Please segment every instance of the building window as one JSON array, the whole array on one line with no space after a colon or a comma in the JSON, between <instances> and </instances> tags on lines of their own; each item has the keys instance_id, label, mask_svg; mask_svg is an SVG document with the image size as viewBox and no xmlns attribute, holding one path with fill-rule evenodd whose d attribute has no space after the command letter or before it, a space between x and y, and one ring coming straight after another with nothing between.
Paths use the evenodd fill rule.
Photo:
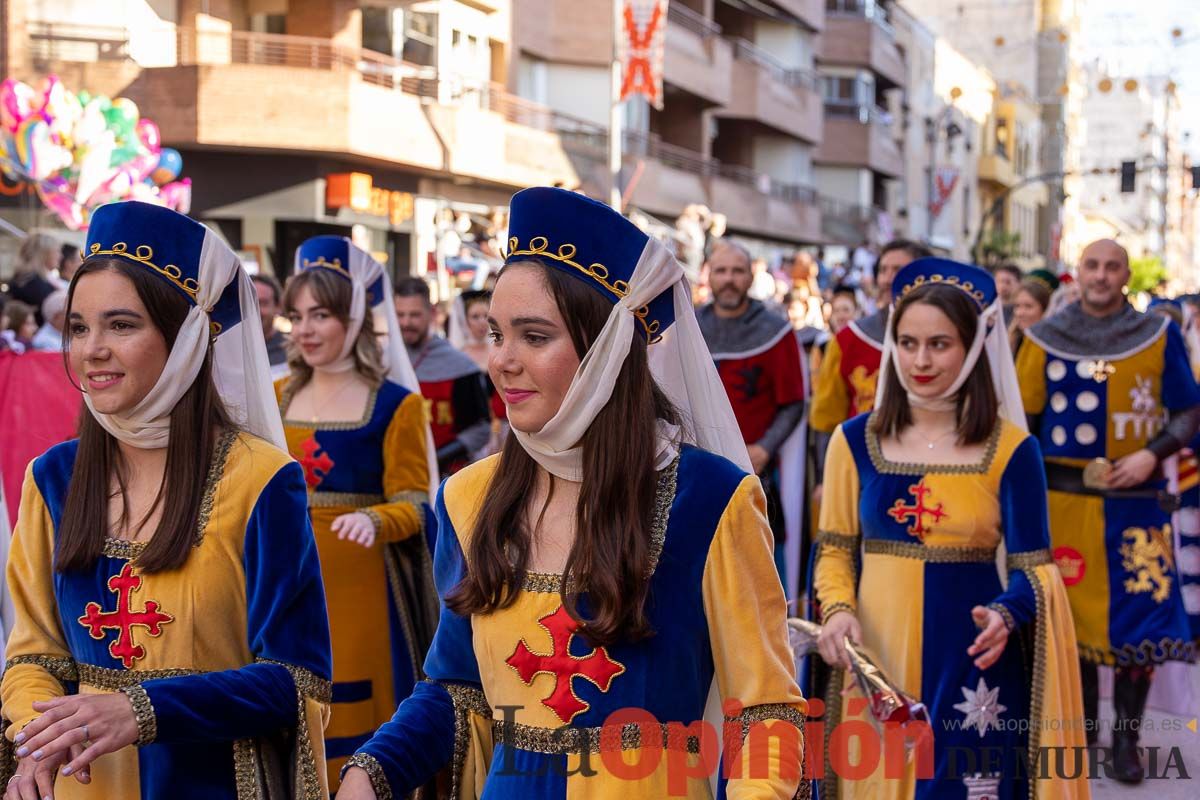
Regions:
<instances>
[{"instance_id":1,"label":"building window","mask_svg":"<svg viewBox=\"0 0 1200 800\"><path fill-rule=\"evenodd\" d=\"M1007 160L1009 157L1008 149L1009 135L1010 134L1006 118L1001 117L996 120L994 135L993 151L995 155L1003 158Z\"/></svg>"},{"instance_id":2,"label":"building window","mask_svg":"<svg viewBox=\"0 0 1200 800\"><path fill-rule=\"evenodd\" d=\"M437 14L420 12L406 12L404 16L402 57L405 61L424 66L436 66Z\"/></svg>"}]
</instances>

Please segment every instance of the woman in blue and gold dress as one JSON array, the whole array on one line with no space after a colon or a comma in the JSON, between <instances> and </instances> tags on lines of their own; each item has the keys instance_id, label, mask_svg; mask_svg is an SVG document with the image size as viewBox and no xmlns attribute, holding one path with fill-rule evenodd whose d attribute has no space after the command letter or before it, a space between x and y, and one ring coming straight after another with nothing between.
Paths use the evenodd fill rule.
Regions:
<instances>
[{"instance_id":1,"label":"woman in blue and gold dress","mask_svg":"<svg viewBox=\"0 0 1200 800\"><path fill-rule=\"evenodd\" d=\"M902 690L925 703L932 723L932 761L889 765L887 755L849 779L837 776L838 765L859 764L858 755L829 751L822 796L845 798L1087 798L1087 779L1036 779L1046 747L1083 747L1084 734L1075 640L1063 584L1049 552L1046 484L1038 444L1026 431L993 279L979 268L926 257L907 266L896 277L876 410L849 420L835 431L827 457L814 580L823 620L820 653L831 666L848 666L843 636L862 644L879 659L880 667ZM850 681L837 669L827 694L826 732L861 715L856 693L840 694ZM1065 776L1073 775L1075 752L1067 750ZM1004 555L1005 582L997 566L998 548ZM1050 775L1060 775L1051 756Z\"/></svg>"},{"instance_id":2,"label":"woman in blue and gold dress","mask_svg":"<svg viewBox=\"0 0 1200 800\"><path fill-rule=\"evenodd\" d=\"M99 208L89 226L87 257L69 287L67 344L70 370L86 394L79 439L55 446L34 461L27 471L7 574L16 613L2 685L6 800L141 799L326 798L322 734L330 691L330 646L317 554L308 521L302 472L284 450L253 285L228 246L202 225L165 208L129 201Z\"/></svg>"},{"instance_id":3,"label":"woman in blue and gold dress","mask_svg":"<svg viewBox=\"0 0 1200 800\"><path fill-rule=\"evenodd\" d=\"M464 469L444 482L435 506L439 530L434 572L444 604L423 682L395 715L351 760L338 796L343 800L400 797L449 766L449 796L553 800L618 796L710 798L714 795L784 799L807 793L800 776L804 701L795 682L786 634L784 596L773 566L763 491L751 473L739 430L697 327L683 270L668 251L610 208L568 191L535 187L512 197L509 253L490 305L491 375L506 402L512 433L501 453ZM748 736L748 749L720 775L719 743L739 747ZM710 689L723 702L715 729L704 726ZM695 436L680 431L681 415L692 421Z\"/></svg>"},{"instance_id":4,"label":"woman in blue and gold dress","mask_svg":"<svg viewBox=\"0 0 1200 800\"><path fill-rule=\"evenodd\" d=\"M432 561L426 539L430 478L425 407L390 309L391 288L385 270L369 254L342 236L320 236L305 241L297 251L295 275L288 282L282 304L292 323L291 377L278 385L288 449L304 470L313 529L321 562L333 644L332 714L325 741L330 787L336 788L341 766L389 717L422 677L421 667L437 622L437 597L432 578Z\"/></svg>"}]
</instances>

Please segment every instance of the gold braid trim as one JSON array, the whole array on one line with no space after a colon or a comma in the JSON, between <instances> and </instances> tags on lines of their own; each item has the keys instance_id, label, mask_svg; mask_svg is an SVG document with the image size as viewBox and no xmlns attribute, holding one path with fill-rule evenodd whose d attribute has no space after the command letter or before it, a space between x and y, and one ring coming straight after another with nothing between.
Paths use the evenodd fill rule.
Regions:
<instances>
[{"instance_id":1,"label":"gold braid trim","mask_svg":"<svg viewBox=\"0 0 1200 800\"><path fill-rule=\"evenodd\" d=\"M1008 554L1006 558L1006 566L1008 571L1023 571L1030 570L1037 566L1054 563L1051 552L1047 547L1039 550Z\"/></svg>"},{"instance_id":2,"label":"gold braid trim","mask_svg":"<svg viewBox=\"0 0 1200 800\"><path fill-rule=\"evenodd\" d=\"M793 725L799 732L802 749L798 757L799 785L791 800L807 800L811 797L812 781L805 776L803 749L805 741L805 716L792 705L775 703L777 704L763 704L747 707L736 717L725 716L725 723L737 722L741 727L741 738L744 743L753 725L770 721L779 721ZM726 741L725 748L729 749L730 743Z\"/></svg>"},{"instance_id":3,"label":"gold braid trim","mask_svg":"<svg viewBox=\"0 0 1200 800\"><path fill-rule=\"evenodd\" d=\"M170 282L187 295L193 305L197 305L197 298L200 285L196 279L184 276L180 267L173 264L157 265L150 260L154 258L154 250L148 245L136 245L133 252L129 252L129 245L125 242L115 242L106 250L100 242L92 242L86 258L109 256L120 257L144 266L152 270Z\"/></svg>"},{"instance_id":4,"label":"gold braid trim","mask_svg":"<svg viewBox=\"0 0 1200 800\"><path fill-rule=\"evenodd\" d=\"M233 749L235 788L237 800L264 800L264 791L260 781L259 764L259 755L254 741L249 739L241 739L233 742Z\"/></svg>"},{"instance_id":5,"label":"gold braid trim","mask_svg":"<svg viewBox=\"0 0 1200 800\"><path fill-rule=\"evenodd\" d=\"M1032 672L1030 715L1030 726L1027 756L1030 776L1038 775L1037 769L1039 760L1043 707L1043 698L1045 687L1045 676L1048 642L1046 597L1044 588L1034 569L1030 568L1024 572L1034 590L1036 619L1034 633L1035 639ZM1029 779L1029 800L1037 800L1037 780ZM1066 665L1069 670L1073 665Z\"/></svg>"},{"instance_id":6,"label":"gold braid trim","mask_svg":"<svg viewBox=\"0 0 1200 800\"><path fill-rule=\"evenodd\" d=\"M845 602L837 602L821 606L820 610L822 623L828 620L837 612L848 612L852 614L856 614L856 609L853 604Z\"/></svg>"},{"instance_id":7,"label":"gold braid trim","mask_svg":"<svg viewBox=\"0 0 1200 800\"><path fill-rule=\"evenodd\" d=\"M331 702L332 681L321 678L308 669L271 659L257 658L256 663L272 664L286 668L293 678L297 693L296 758L295 771L295 796L300 800L323 800L317 769L324 767L316 763L306 716L306 699L327 705Z\"/></svg>"},{"instance_id":8,"label":"gold braid trim","mask_svg":"<svg viewBox=\"0 0 1200 800\"><path fill-rule=\"evenodd\" d=\"M889 555L919 560L930 563L989 563L995 561L995 549L986 547L932 547L916 543L886 539L866 539L863 544L865 553Z\"/></svg>"},{"instance_id":9,"label":"gold braid trim","mask_svg":"<svg viewBox=\"0 0 1200 800\"><path fill-rule=\"evenodd\" d=\"M142 554L149 541L132 541L116 539L111 537L106 537L102 546L102 556L130 561L134 560Z\"/></svg>"},{"instance_id":10,"label":"gold braid trim","mask_svg":"<svg viewBox=\"0 0 1200 800\"><path fill-rule=\"evenodd\" d=\"M842 694L845 672L837 668L830 668L828 682L825 692L825 722L823 733L825 741L823 750L824 760L824 776L821 780L821 788L820 795L823 800L838 800L840 792L840 780L832 764L830 742L832 733L842 723L843 699Z\"/></svg>"},{"instance_id":11,"label":"gold braid trim","mask_svg":"<svg viewBox=\"0 0 1200 800\"><path fill-rule=\"evenodd\" d=\"M555 253L549 250L549 240L543 236L535 236L529 240L527 248L521 250L519 237L513 235L509 240L509 244L506 262L518 256L531 256L550 259L569 266L592 279L619 298L623 298L629 294L630 288L626 281L619 279L610 280L610 270L604 265L596 262L586 266L574 260L577 254L577 246L570 243L559 244ZM657 320L649 319L649 305L644 305L633 312L643 328L650 343L655 343L661 338L658 334L662 324Z\"/></svg>"},{"instance_id":12,"label":"gold braid trim","mask_svg":"<svg viewBox=\"0 0 1200 800\"><path fill-rule=\"evenodd\" d=\"M78 680L78 671L74 659L67 657L63 657L40 655L18 655L8 660L5 665L5 672L12 667L20 665L32 665L40 667L61 683Z\"/></svg>"},{"instance_id":13,"label":"gold braid trim","mask_svg":"<svg viewBox=\"0 0 1200 800\"><path fill-rule=\"evenodd\" d=\"M383 553L385 564L385 572L392 598L397 610L397 617L400 623L413 674L419 680L424 679L423 664L418 654L418 645L410 616L403 605L406 597L400 582L400 566L395 548L390 546L383 546ZM408 610L414 614L419 610L415 608Z\"/></svg>"},{"instance_id":14,"label":"gold braid trim","mask_svg":"<svg viewBox=\"0 0 1200 800\"><path fill-rule=\"evenodd\" d=\"M633 750L643 747L643 728L650 728L653 732L652 736L664 749L695 754L701 753L699 737L687 735L682 726L661 724L642 725L631 723L621 726L618 738L614 738L615 728L605 726L585 728L566 726L558 728L544 728L499 720L493 720L493 734L496 741L519 749L551 755L577 754L584 752L595 754L608 749Z\"/></svg>"},{"instance_id":15,"label":"gold braid trim","mask_svg":"<svg viewBox=\"0 0 1200 800\"><path fill-rule=\"evenodd\" d=\"M292 419L283 417L284 426L300 429L332 431L343 431L356 430L365 426L373 417L380 387L371 387L363 416L359 421L316 422ZM280 401L279 406L281 415L285 415L295 392L299 387L290 381L280 393Z\"/></svg>"},{"instance_id":16,"label":"gold braid trim","mask_svg":"<svg viewBox=\"0 0 1200 800\"><path fill-rule=\"evenodd\" d=\"M882 474L906 475L947 474L985 474L989 471L997 451L1002 425L996 423L988 440L982 461L975 464L929 464L909 462L891 462L884 456L874 429L875 412L871 412L871 420L867 423L866 436L869 455L876 470Z\"/></svg>"},{"instance_id":17,"label":"gold braid trim","mask_svg":"<svg viewBox=\"0 0 1200 800\"><path fill-rule=\"evenodd\" d=\"M365 771L369 777L373 790L377 800L392 800L393 794L389 783L382 767L374 757L364 752L358 752L350 757L343 768L341 773L342 777L350 767L357 767Z\"/></svg>"},{"instance_id":18,"label":"gold braid trim","mask_svg":"<svg viewBox=\"0 0 1200 800\"><path fill-rule=\"evenodd\" d=\"M1143 666L1160 663L1171 660L1190 661L1195 660L1198 652L1197 642L1189 640L1165 637L1158 641L1144 640L1136 645L1127 643L1118 647L1098 648L1081 642L1077 644L1081 659L1095 664L1110 666Z\"/></svg>"},{"instance_id":19,"label":"gold braid trim","mask_svg":"<svg viewBox=\"0 0 1200 800\"><path fill-rule=\"evenodd\" d=\"M451 781L449 797L456 800L459 796L463 770L465 766L468 743L470 739L470 717L472 713L488 718L492 716L492 710L482 690L474 686L456 683L439 683L449 694L453 703L455 720L454 743L451 765Z\"/></svg>"},{"instance_id":20,"label":"gold braid trim","mask_svg":"<svg viewBox=\"0 0 1200 800\"><path fill-rule=\"evenodd\" d=\"M1010 633L1017 627L1016 623L1009 609L1004 604L997 602L987 604L986 608L996 611L1003 619L1007 629Z\"/></svg>"},{"instance_id":21,"label":"gold braid trim","mask_svg":"<svg viewBox=\"0 0 1200 800\"><path fill-rule=\"evenodd\" d=\"M119 691L139 685L145 681L202 674L198 670L186 669L128 670L100 667L85 663L77 664L78 682L109 691Z\"/></svg>"},{"instance_id":22,"label":"gold braid trim","mask_svg":"<svg viewBox=\"0 0 1200 800\"><path fill-rule=\"evenodd\" d=\"M383 524L383 520L380 514L372 508L360 508L356 510L369 518L377 536L382 530Z\"/></svg>"},{"instance_id":23,"label":"gold braid trim","mask_svg":"<svg viewBox=\"0 0 1200 800\"><path fill-rule=\"evenodd\" d=\"M157 737L157 720L153 705L145 689L139 683L121 688L120 691L128 696L132 705L138 730L138 737L134 744L140 747L153 743Z\"/></svg>"},{"instance_id":24,"label":"gold braid trim","mask_svg":"<svg viewBox=\"0 0 1200 800\"><path fill-rule=\"evenodd\" d=\"M357 508L375 505L385 502L383 496L376 494L339 492L316 491L308 493L308 504L309 508L328 507L344 507Z\"/></svg>"},{"instance_id":25,"label":"gold braid trim","mask_svg":"<svg viewBox=\"0 0 1200 800\"><path fill-rule=\"evenodd\" d=\"M816 542L823 546L828 546L850 551L857 551L860 545L861 536L840 533L824 530L819 530L817 536Z\"/></svg>"},{"instance_id":26,"label":"gold braid trim","mask_svg":"<svg viewBox=\"0 0 1200 800\"><path fill-rule=\"evenodd\" d=\"M429 496L427 492L412 490L395 493L387 497L387 503L409 503L416 507L429 504Z\"/></svg>"}]
</instances>

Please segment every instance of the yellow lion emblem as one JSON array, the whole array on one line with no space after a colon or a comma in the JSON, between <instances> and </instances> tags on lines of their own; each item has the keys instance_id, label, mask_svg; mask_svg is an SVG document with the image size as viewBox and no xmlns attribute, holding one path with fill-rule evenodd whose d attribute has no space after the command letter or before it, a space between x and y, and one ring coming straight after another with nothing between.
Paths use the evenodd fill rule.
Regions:
<instances>
[{"instance_id":1,"label":"yellow lion emblem","mask_svg":"<svg viewBox=\"0 0 1200 800\"><path fill-rule=\"evenodd\" d=\"M1160 529L1153 527L1148 529L1133 527L1126 529L1123 533L1124 542L1119 549L1124 570L1136 576L1125 580L1124 586L1127 593L1132 594L1152 592L1152 599L1157 603L1161 603L1169 597L1172 580L1170 573L1173 569L1173 545L1170 534L1171 530L1169 524Z\"/></svg>"},{"instance_id":2,"label":"yellow lion emblem","mask_svg":"<svg viewBox=\"0 0 1200 800\"><path fill-rule=\"evenodd\" d=\"M853 402L856 413L864 413L873 410L876 391L878 372L870 372L865 366L855 366L847 378L853 390Z\"/></svg>"}]
</instances>

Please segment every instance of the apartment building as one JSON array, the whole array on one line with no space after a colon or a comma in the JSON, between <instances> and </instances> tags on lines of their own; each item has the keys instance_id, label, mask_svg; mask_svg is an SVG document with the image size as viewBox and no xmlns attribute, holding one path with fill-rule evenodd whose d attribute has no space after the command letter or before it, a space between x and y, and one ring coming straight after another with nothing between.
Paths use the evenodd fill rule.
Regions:
<instances>
[{"instance_id":1,"label":"apartment building","mask_svg":"<svg viewBox=\"0 0 1200 800\"><path fill-rule=\"evenodd\" d=\"M132 0L119 4L50 0L11 0L0 5L4 47L0 54L2 73L36 84L45 74L58 74L69 89L130 98L160 126L164 144L182 151L185 175L193 177L193 215L217 226L236 248L281 276L289 272L296 244L319 232L351 235L387 260L396 273L423 272L434 264L446 231L485 225L517 188L535 184L579 185L591 163L566 148L558 130L576 123L507 91L512 20L509 0L428 0L424 2L383 3L358 0ZM21 198L0 198L0 212L26 229L53 224Z\"/></svg>"},{"instance_id":2,"label":"apartment building","mask_svg":"<svg viewBox=\"0 0 1200 800\"><path fill-rule=\"evenodd\" d=\"M826 18L817 58L825 110L824 137L815 155L817 186L824 198L822 205L827 239L851 246L864 239L887 240L904 223L897 216L895 183L904 173L903 126L898 121L908 83L906 61L889 18L895 5L889 0L825 0Z\"/></svg>"},{"instance_id":3,"label":"apartment building","mask_svg":"<svg viewBox=\"0 0 1200 800\"><path fill-rule=\"evenodd\" d=\"M727 217L728 230L761 254L788 252L798 245L821 241L820 215L814 185L813 154L823 135L822 106L814 65L818 40L825 24L823 0L764 0L748 3L725 0L671 0L665 35L664 94L661 112L639 97L624 103L624 166L619 180L627 205L670 224L688 205L700 203ZM613 24L611 0L572 0L569 11L555 0L514 0L510 86L519 96L593 125L593 137L583 131L572 135L572 141L591 138L597 145L607 140ZM607 196L609 178L601 163L598 169L581 171L581 188L594 196Z\"/></svg>"}]
</instances>

